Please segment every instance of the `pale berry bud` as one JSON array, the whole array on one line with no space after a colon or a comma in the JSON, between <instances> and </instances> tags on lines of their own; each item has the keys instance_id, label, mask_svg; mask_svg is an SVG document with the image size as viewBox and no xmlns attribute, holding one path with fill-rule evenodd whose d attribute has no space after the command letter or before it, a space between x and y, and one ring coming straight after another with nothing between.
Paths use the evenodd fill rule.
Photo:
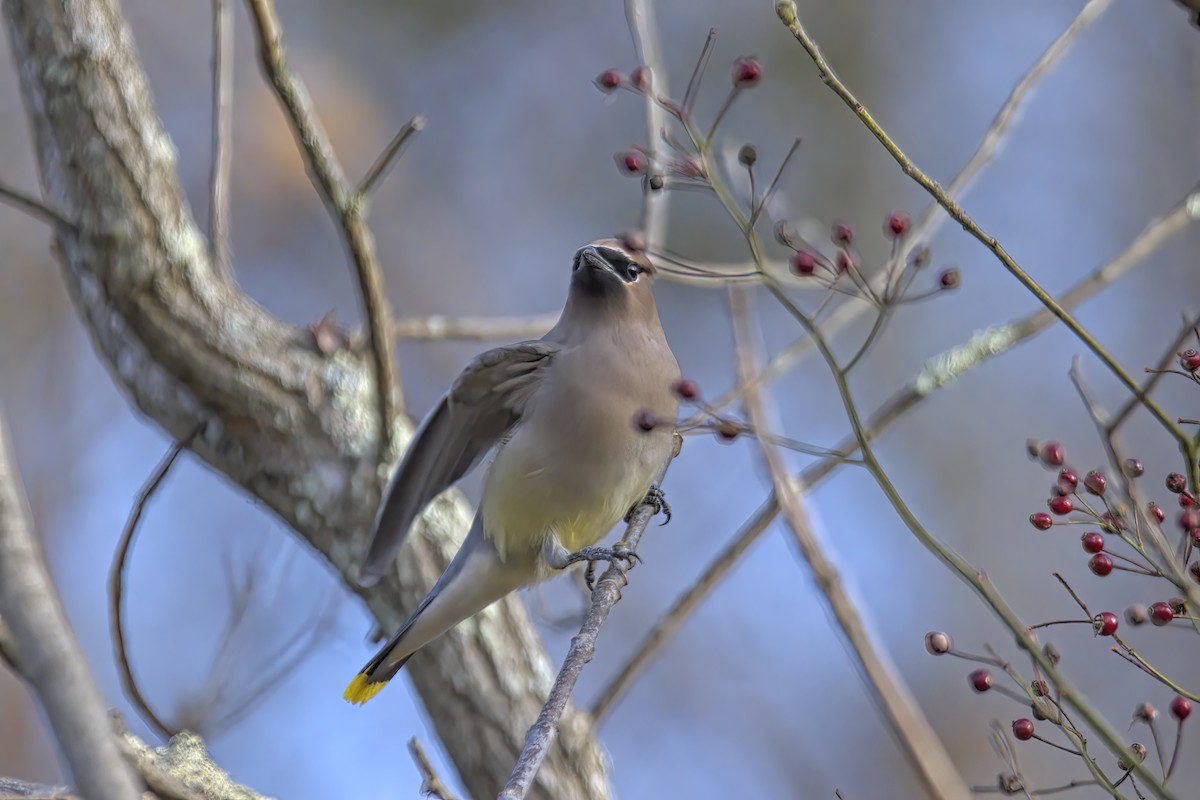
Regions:
<instances>
[{"instance_id":1,"label":"pale berry bud","mask_svg":"<svg viewBox=\"0 0 1200 800\"><path fill-rule=\"evenodd\" d=\"M925 636L925 646L928 652L932 655L941 655L950 652L952 645L952 641L949 635L944 632L938 631L930 631Z\"/></svg>"},{"instance_id":2,"label":"pale berry bud","mask_svg":"<svg viewBox=\"0 0 1200 800\"><path fill-rule=\"evenodd\" d=\"M1121 756L1118 760L1118 768L1123 771L1128 771L1132 770L1135 764L1143 762L1147 754L1146 748L1141 744L1136 742L1130 745L1127 755Z\"/></svg>"},{"instance_id":3,"label":"pale berry bud","mask_svg":"<svg viewBox=\"0 0 1200 800\"><path fill-rule=\"evenodd\" d=\"M1042 444L1039 452L1039 456L1043 464L1048 467L1061 467L1065 460L1065 450L1061 443L1054 441L1049 441Z\"/></svg>"},{"instance_id":4,"label":"pale berry bud","mask_svg":"<svg viewBox=\"0 0 1200 800\"><path fill-rule=\"evenodd\" d=\"M645 66L639 66L630 74L630 82L635 89L640 92L646 92L650 86L650 80L651 74L649 68Z\"/></svg>"},{"instance_id":5,"label":"pale berry bud","mask_svg":"<svg viewBox=\"0 0 1200 800\"><path fill-rule=\"evenodd\" d=\"M1144 466L1139 459L1131 458L1127 458L1123 463L1123 470L1126 476L1133 478L1141 477L1144 473Z\"/></svg>"},{"instance_id":6,"label":"pale berry bud","mask_svg":"<svg viewBox=\"0 0 1200 800\"><path fill-rule=\"evenodd\" d=\"M742 166L749 167L753 166L757 160L757 152L755 147L749 144L745 144L739 149L738 156L738 161Z\"/></svg>"},{"instance_id":7,"label":"pale berry bud","mask_svg":"<svg viewBox=\"0 0 1200 800\"><path fill-rule=\"evenodd\" d=\"M675 384L674 389L676 393L681 399L690 401L695 399L699 394L698 384L695 381L687 379L681 379Z\"/></svg>"},{"instance_id":8,"label":"pale berry bud","mask_svg":"<svg viewBox=\"0 0 1200 800\"><path fill-rule=\"evenodd\" d=\"M1043 652L1046 657L1052 664L1056 665L1061 661L1062 655L1058 647L1052 643L1047 642L1043 647Z\"/></svg>"},{"instance_id":9,"label":"pale berry bud","mask_svg":"<svg viewBox=\"0 0 1200 800\"><path fill-rule=\"evenodd\" d=\"M849 246L853 240L853 230L849 225L843 222L837 222L831 228L831 239L833 243L843 247Z\"/></svg>"},{"instance_id":10,"label":"pale berry bud","mask_svg":"<svg viewBox=\"0 0 1200 800\"><path fill-rule=\"evenodd\" d=\"M731 443L738 438L741 431L739 427L736 423L727 420L723 420L716 426L715 430L718 440L723 443Z\"/></svg>"},{"instance_id":11,"label":"pale berry bud","mask_svg":"<svg viewBox=\"0 0 1200 800\"><path fill-rule=\"evenodd\" d=\"M1135 604L1130 606L1126 609L1124 614L1126 622L1131 625L1136 627L1145 624L1148 620L1148 609L1143 605L1139 604Z\"/></svg>"},{"instance_id":12,"label":"pale berry bud","mask_svg":"<svg viewBox=\"0 0 1200 800\"><path fill-rule=\"evenodd\" d=\"M654 413L648 410L641 410L635 417L635 425L644 432L649 432L655 429L658 424L658 420Z\"/></svg>"},{"instance_id":13,"label":"pale berry bud","mask_svg":"<svg viewBox=\"0 0 1200 800\"><path fill-rule=\"evenodd\" d=\"M648 160L643 152L631 149L617 153L614 157L620 171L627 175L644 174L647 170L649 165Z\"/></svg>"},{"instance_id":14,"label":"pale berry bud","mask_svg":"<svg viewBox=\"0 0 1200 800\"><path fill-rule=\"evenodd\" d=\"M938 276L938 285L943 290L950 290L958 288L961 282L960 273L957 268L947 268L940 272Z\"/></svg>"},{"instance_id":15,"label":"pale berry bud","mask_svg":"<svg viewBox=\"0 0 1200 800\"><path fill-rule=\"evenodd\" d=\"M814 274L817 263L816 257L810 252L803 250L799 250L792 256L791 261L792 271L801 276L810 276Z\"/></svg>"},{"instance_id":16,"label":"pale berry bud","mask_svg":"<svg viewBox=\"0 0 1200 800\"><path fill-rule=\"evenodd\" d=\"M1151 703L1141 703L1135 710L1133 716L1133 720L1149 723L1155 720L1159 714L1157 710Z\"/></svg>"}]
</instances>

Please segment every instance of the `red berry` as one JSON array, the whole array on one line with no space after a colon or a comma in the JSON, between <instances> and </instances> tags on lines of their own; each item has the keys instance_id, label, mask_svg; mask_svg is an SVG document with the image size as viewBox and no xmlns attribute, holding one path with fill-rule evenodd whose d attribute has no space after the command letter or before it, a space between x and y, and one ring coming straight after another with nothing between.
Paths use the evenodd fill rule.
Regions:
<instances>
[{"instance_id":1,"label":"red berry","mask_svg":"<svg viewBox=\"0 0 1200 800\"><path fill-rule=\"evenodd\" d=\"M1163 626L1168 624L1173 620L1175 615L1170 605L1162 600L1151 604L1148 609L1151 622L1157 626Z\"/></svg>"},{"instance_id":2,"label":"red berry","mask_svg":"<svg viewBox=\"0 0 1200 800\"><path fill-rule=\"evenodd\" d=\"M1088 563L1089 568L1095 574L1102 577L1110 574L1114 568L1112 560L1109 556L1103 553L1099 553L1092 556Z\"/></svg>"},{"instance_id":3,"label":"red berry","mask_svg":"<svg viewBox=\"0 0 1200 800\"><path fill-rule=\"evenodd\" d=\"M1093 618L1093 627L1096 634L1102 636L1110 636L1114 634L1118 627L1118 618L1114 613L1106 611L1098 614Z\"/></svg>"},{"instance_id":4,"label":"red berry","mask_svg":"<svg viewBox=\"0 0 1200 800\"><path fill-rule=\"evenodd\" d=\"M1082 535L1081 540L1084 551L1093 554L1103 551L1105 544L1104 538L1102 534L1098 532L1087 532Z\"/></svg>"},{"instance_id":5,"label":"red berry","mask_svg":"<svg viewBox=\"0 0 1200 800\"><path fill-rule=\"evenodd\" d=\"M608 93L620 87L624 82L624 75L615 69L608 69L601 73L594 81L595 85L602 91Z\"/></svg>"},{"instance_id":6,"label":"red berry","mask_svg":"<svg viewBox=\"0 0 1200 800\"><path fill-rule=\"evenodd\" d=\"M981 693L988 691L992 686L992 679L990 673L984 669L979 669L970 673L969 678L969 683L976 692Z\"/></svg>"},{"instance_id":7,"label":"red berry","mask_svg":"<svg viewBox=\"0 0 1200 800\"><path fill-rule=\"evenodd\" d=\"M1015 738L1022 741L1026 741L1032 738L1034 734L1034 725L1033 721L1027 718L1020 718L1012 722L1012 730Z\"/></svg>"},{"instance_id":8,"label":"red berry","mask_svg":"<svg viewBox=\"0 0 1200 800\"><path fill-rule=\"evenodd\" d=\"M1097 470L1092 470L1087 473L1084 480L1085 489L1090 493L1098 496L1103 495L1106 489L1107 481L1104 475Z\"/></svg>"},{"instance_id":9,"label":"red berry","mask_svg":"<svg viewBox=\"0 0 1200 800\"><path fill-rule=\"evenodd\" d=\"M1108 528L1114 531L1122 531L1127 529L1127 525L1124 517L1111 511L1107 511L1101 515L1101 522Z\"/></svg>"},{"instance_id":10,"label":"red berry","mask_svg":"<svg viewBox=\"0 0 1200 800\"><path fill-rule=\"evenodd\" d=\"M1135 478L1142 476L1144 473L1144 466L1140 460L1133 458L1127 458L1123 463L1123 471L1128 477Z\"/></svg>"},{"instance_id":11,"label":"red berry","mask_svg":"<svg viewBox=\"0 0 1200 800\"><path fill-rule=\"evenodd\" d=\"M1156 519L1157 522L1162 523L1165 519L1165 513L1161 507L1155 502L1152 501L1147 504L1147 512Z\"/></svg>"},{"instance_id":12,"label":"red berry","mask_svg":"<svg viewBox=\"0 0 1200 800\"><path fill-rule=\"evenodd\" d=\"M1073 509L1073 504L1070 498L1065 496L1059 496L1048 499L1048 505L1051 512L1057 515L1065 515L1070 513Z\"/></svg>"},{"instance_id":13,"label":"red berry","mask_svg":"<svg viewBox=\"0 0 1200 800\"><path fill-rule=\"evenodd\" d=\"M1181 511L1177 517L1177 521L1180 528L1186 531L1191 531L1200 529L1200 509L1192 506Z\"/></svg>"},{"instance_id":14,"label":"red berry","mask_svg":"<svg viewBox=\"0 0 1200 800\"><path fill-rule=\"evenodd\" d=\"M1173 472L1167 476L1165 483L1168 490L1177 494L1183 492L1186 487L1186 480L1183 475Z\"/></svg>"},{"instance_id":15,"label":"red berry","mask_svg":"<svg viewBox=\"0 0 1200 800\"><path fill-rule=\"evenodd\" d=\"M810 252L803 250L799 250L793 255L791 261L792 270L798 275L805 276L811 276L815 271L817 263L816 257Z\"/></svg>"},{"instance_id":16,"label":"red berry","mask_svg":"<svg viewBox=\"0 0 1200 800\"><path fill-rule=\"evenodd\" d=\"M1058 479L1058 485L1066 487L1071 491L1066 492L1074 491L1078 484L1078 479L1075 473L1069 469L1065 468L1059 472Z\"/></svg>"},{"instance_id":17,"label":"red berry","mask_svg":"<svg viewBox=\"0 0 1200 800\"><path fill-rule=\"evenodd\" d=\"M900 211L895 211L888 215L885 221L884 230L885 235L893 238L902 236L908 231L911 225L911 218L907 213Z\"/></svg>"},{"instance_id":18,"label":"red berry","mask_svg":"<svg viewBox=\"0 0 1200 800\"><path fill-rule=\"evenodd\" d=\"M1200 369L1200 352L1194 349L1189 349L1179 354L1179 362L1184 369L1190 372L1194 372Z\"/></svg>"},{"instance_id":19,"label":"red berry","mask_svg":"<svg viewBox=\"0 0 1200 800\"><path fill-rule=\"evenodd\" d=\"M642 174L646 172L648 168L648 160L643 152L636 150L626 150L616 154L615 159L619 169L627 175Z\"/></svg>"},{"instance_id":20,"label":"red berry","mask_svg":"<svg viewBox=\"0 0 1200 800\"><path fill-rule=\"evenodd\" d=\"M694 400L699 394L698 384L695 381L687 379L681 379L676 383L674 388L677 395L684 400Z\"/></svg>"},{"instance_id":21,"label":"red berry","mask_svg":"<svg viewBox=\"0 0 1200 800\"><path fill-rule=\"evenodd\" d=\"M947 268L940 272L938 276L938 284L941 289L946 290L957 289L961 282L959 269L955 268Z\"/></svg>"},{"instance_id":22,"label":"red berry","mask_svg":"<svg viewBox=\"0 0 1200 800\"><path fill-rule=\"evenodd\" d=\"M1050 515L1044 512L1039 512L1030 515L1030 523L1039 530L1048 530L1054 523Z\"/></svg>"},{"instance_id":23,"label":"red berry","mask_svg":"<svg viewBox=\"0 0 1200 800\"><path fill-rule=\"evenodd\" d=\"M842 250L837 253L836 262L837 271L840 273L848 273L853 265L853 260L847 251Z\"/></svg>"},{"instance_id":24,"label":"red berry","mask_svg":"<svg viewBox=\"0 0 1200 800\"><path fill-rule=\"evenodd\" d=\"M952 642L949 635L940 631L930 631L925 636L925 645L928 652L932 655L941 655L949 652L952 646Z\"/></svg>"},{"instance_id":25,"label":"red berry","mask_svg":"<svg viewBox=\"0 0 1200 800\"><path fill-rule=\"evenodd\" d=\"M1054 441L1048 441L1043 444L1040 450L1039 457L1044 465L1050 467L1061 467L1065 460L1065 450L1061 443Z\"/></svg>"},{"instance_id":26,"label":"red berry","mask_svg":"<svg viewBox=\"0 0 1200 800\"><path fill-rule=\"evenodd\" d=\"M1180 507L1185 508L1193 507L1197 505L1195 497L1189 492L1185 490L1180 493L1178 503Z\"/></svg>"},{"instance_id":27,"label":"red berry","mask_svg":"<svg viewBox=\"0 0 1200 800\"><path fill-rule=\"evenodd\" d=\"M641 410L635 417L635 424L641 431L648 432L654 430L658 424L658 420L654 413L648 410Z\"/></svg>"},{"instance_id":28,"label":"red berry","mask_svg":"<svg viewBox=\"0 0 1200 800\"><path fill-rule=\"evenodd\" d=\"M761 81L763 72L760 62L752 57L742 57L735 61L731 76L733 85L738 88L750 88L755 86Z\"/></svg>"},{"instance_id":29,"label":"red berry","mask_svg":"<svg viewBox=\"0 0 1200 800\"><path fill-rule=\"evenodd\" d=\"M650 78L651 74L649 68L645 66L639 66L630 74L630 81L633 87L640 92L644 92L648 90L650 85Z\"/></svg>"},{"instance_id":30,"label":"red berry","mask_svg":"<svg viewBox=\"0 0 1200 800\"><path fill-rule=\"evenodd\" d=\"M1170 711L1172 715L1181 722L1190 715L1192 708L1190 700L1182 696L1177 695L1170 703Z\"/></svg>"},{"instance_id":31,"label":"red berry","mask_svg":"<svg viewBox=\"0 0 1200 800\"><path fill-rule=\"evenodd\" d=\"M853 230L848 224L841 222L836 222L831 228L831 240L836 244L843 247L848 246L852 243L853 237Z\"/></svg>"}]
</instances>

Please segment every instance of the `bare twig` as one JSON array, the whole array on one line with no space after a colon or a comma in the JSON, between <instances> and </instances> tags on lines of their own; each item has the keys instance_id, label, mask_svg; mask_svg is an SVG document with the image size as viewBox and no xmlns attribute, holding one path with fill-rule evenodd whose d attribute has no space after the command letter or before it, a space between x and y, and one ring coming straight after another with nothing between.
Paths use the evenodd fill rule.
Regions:
<instances>
[{"instance_id":1,"label":"bare twig","mask_svg":"<svg viewBox=\"0 0 1200 800\"><path fill-rule=\"evenodd\" d=\"M401 128L369 169L356 190L359 200L365 200L377 184L386 174L398 156L405 143L414 135L422 130L425 124L425 118L419 115L412 118Z\"/></svg>"},{"instance_id":2,"label":"bare twig","mask_svg":"<svg viewBox=\"0 0 1200 800\"><path fill-rule=\"evenodd\" d=\"M802 495L775 446L759 436L760 449L790 533L801 557L807 564L857 662L857 667L877 706L919 776L930 798L967 798L970 790L894 665L848 594L839 571L825 553L813 529ZM738 372L744 382L761 369L761 333L751 325L752 314L747 290L731 286L730 301L736 345ZM752 427L761 433L775 428L772 420L777 416L766 397L756 388L745 393L745 408Z\"/></svg>"},{"instance_id":3,"label":"bare twig","mask_svg":"<svg viewBox=\"0 0 1200 800\"><path fill-rule=\"evenodd\" d=\"M624 5L626 18L637 59L650 73L651 85L645 96L645 116L647 147L650 163L657 164L660 138L659 133L665 125L665 114L654 98L669 96L666 70L662 66L658 39L651 0L625 0ZM649 250L663 243L665 239L668 209L668 192L652 190L648 180L644 182L641 229Z\"/></svg>"},{"instance_id":4,"label":"bare twig","mask_svg":"<svg viewBox=\"0 0 1200 800\"><path fill-rule=\"evenodd\" d=\"M374 238L366 222L363 199L347 181L328 137L317 117L304 84L287 66L280 23L272 0L246 0L257 42L261 66L285 111L295 138L306 159L314 185L336 222L354 263L373 351L380 417L380 455L390 459L393 446L393 423L403 407L392 351L391 330L392 316L375 250Z\"/></svg>"},{"instance_id":5,"label":"bare twig","mask_svg":"<svg viewBox=\"0 0 1200 800\"><path fill-rule=\"evenodd\" d=\"M23 677L37 694L66 761L82 795L90 800L128 800L140 796L138 781L123 758L110 727L107 709L94 683L83 654L71 630L32 527L29 511L8 439L7 424L0 415L0 614L10 630Z\"/></svg>"},{"instance_id":6,"label":"bare twig","mask_svg":"<svg viewBox=\"0 0 1200 800\"><path fill-rule=\"evenodd\" d=\"M867 434L872 440L923 399L973 369L1046 330L1055 320L1054 314L1043 308L1006 324L978 332L967 341L929 359L923 369L877 408L867 421ZM691 587L669 609L637 651L600 694L592 710L594 717L602 718L663 645L681 628L684 621L715 589L774 520L780 510L773 490ZM1171 238L1185 230L1195 217L1189 210L1194 195L1189 195L1164 215L1151 222L1125 250L1068 289L1058 300L1067 309L1078 307L1138 265ZM811 488L840 466L837 460L825 458L802 470L799 484ZM756 388L777 374L769 366L739 388ZM848 435L832 449L849 456L858 450L854 435ZM734 393L722 400L733 401Z\"/></svg>"},{"instance_id":7,"label":"bare twig","mask_svg":"<svg viewBox=\"0 0 1200 800\"><path fill-rule=\"evenodd\" d=\"M462 317L454 318L438 315L422 318L397 319L392 327L397 338L424 341L453 339L464 340L523 339L540 337L553 327L558 318L558 313L529 317Z\"/></svg>"},{"instance_id":8,"label":"bare twig","mask_svg":"<svg viewBox=\"0 0 1200 800\"><path fill-rule=\"evenodd\" d=\"M801 23L793 0L776 0L776 13L813 61L819 76L853 111L899 165L903 172L925 189L952 218L989 250L1012 276L1071 331L1145 407L1172 436L1191 463L1198 447L1170 416L1153 400L1145 395L1135 380L1095 338L1018 264L995 238L989 234L936 182L916 166L875 120L868 110L834 73L815 42Z\"/></svg>"},{"instance_id":9,"label":"bare twig","mask_svg":"<svg viewBox=\"0 0 1200 800\"><path fill-rule=\"evenodd\" d=\"M422 797L431 797L437 800L457 800L456 796L448 789L438 775L418 739L414 737L408 741L408 750L423 778L419 791Z\"/></svg>"},{"instance_id":10,"label":"bare twig","mask_svg":"<svg viewBox=\"0 0 1200 800\"><path fill-rule=\"evenodd\" d=\"M179 456L203 430L204 424L196 426L184 439L174 443L139 493L120 537L109 572L109 599L111 632L114 650L123 689L142 719L164 738L168 739L176 733L154 712L141 692L133 673L129 658L123 614L123 591L126 566L138 525L147 504Z\"/></svg>"},{"instance_id":11,"label":"bare twig","mask_svg":"<svg viewBox=\"0 0 1200 800\"><path fill-rule=\"evenodd\" d=\"M542 711L528 732L524 747L498 800L520 800L526 797L554 739L559 722L583 667L591 661L600 629L619 598L621 589L627 582L627 567L619 561L613 561L596 583L586 617L578 634L574 637ZM642 503L635 511L622 538L615 547L634 552L655 510L652 505ZM661 468L654 483L660 487L674 453ZM676 455L682 440L676 437Z\"/></svg>"},{"instance_id":12,"label":"bare twig","mask_svg":"<svg viewBox=\"0 0 1200 800\"><path fill-rule=\"evenodd\" d=\"M218 274L227 278L231 277L229 230L229 203L228 190L231 165L231 120L230 109L233 84L233 13L231 0L212 0L212 25L213 56L212 69L212 158L210 179L209 239L210 257Z\"/></svg>"},{"instance_id":13,"label":"bare twig","mask_svg":"<svg viewBox=\"0 0 1200 800\"><path fill-rule=\"evenodd\" d=\"M28 193L4 183L0 181L0 201L13 207L51 226L66 230L73 229L74 225L69 221L63 213L48 203Z\"/></svg>"},{"instance_id":14,"label":"bare twig","mask_svg":"<svg viewBox=\"0 0 1200 800\"><path fill-rule=\"evenodd\" d=\"M1143 392L1148 393L1152 391L1157 384L1167 372L1168 367L1177 358L1176 353L1189 338L1200 324L1200 315L1186 320L1178 335L1165 350L1143 386ZM1105 424L1105 435L1114 435L1138 406L1137 398L1130 398Z\"/></svg>"}]
</instances>

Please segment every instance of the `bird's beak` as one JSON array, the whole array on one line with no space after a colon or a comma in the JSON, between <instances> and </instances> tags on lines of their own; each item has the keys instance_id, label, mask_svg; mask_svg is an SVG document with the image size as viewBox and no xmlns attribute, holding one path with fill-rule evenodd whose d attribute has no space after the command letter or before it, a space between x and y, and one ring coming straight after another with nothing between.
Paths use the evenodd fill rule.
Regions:
<instances>
[{"instance_id":1,"label":"bird's beak","mask_svg":"<svg viewBox=\"0 0 1200 800\"><path fill-rule=\"evenodd\" d=\"M613 266L608 260L604 258L596 247L592 246L583 247L579 252L579 264L581 268L596 270L607 273L614 277L619 278Z\"/></svg>"}]
</instances>

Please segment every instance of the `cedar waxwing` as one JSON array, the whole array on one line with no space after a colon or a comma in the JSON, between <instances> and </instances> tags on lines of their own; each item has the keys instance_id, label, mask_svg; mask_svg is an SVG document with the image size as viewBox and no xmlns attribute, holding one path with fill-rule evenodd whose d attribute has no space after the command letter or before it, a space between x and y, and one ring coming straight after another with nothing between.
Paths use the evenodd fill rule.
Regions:
<instances>
[{"instance_id":1,"label":"cedar waxwing","mask_svg":"<svg viewBox=\"0 0 1200 800\"><path fill-rule=\"evenodd\" d=\"M352 703L362 704L377 694L419 648L505 595L578 562L632 557L595 544L644 499L663 511L662 493L651 483L674 447L674 424L660 424L642 431L634 420L647 411L657 420L674 421L678 412L679 367L664 336L652 292L653 266L642 252L632 252L615 240L601 240L578 250L574 258L567 302L556 325L541 339L489 350L471 361L420 427L386 489L359 581L368 586L390 567L414 520L430 501L479 463L494 446L497 451L486 473L481 503L465 542L436 584L404 624L349 684L343 696Z\"/></svg>"}]
</instances>

